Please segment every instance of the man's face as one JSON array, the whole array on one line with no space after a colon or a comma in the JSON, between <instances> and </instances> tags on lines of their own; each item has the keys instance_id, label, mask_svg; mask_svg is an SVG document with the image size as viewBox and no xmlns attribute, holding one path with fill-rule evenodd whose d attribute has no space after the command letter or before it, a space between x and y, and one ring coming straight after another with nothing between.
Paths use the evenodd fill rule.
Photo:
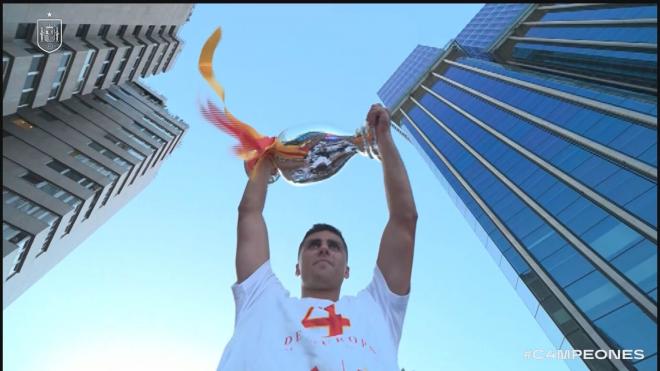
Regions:
<instances>
[{"instance_id":1,"label":"man's face","mask_svg":"<svg viewBox=\"0 0 660 371\"><path fill-rule=\"evenodd\" d=\"M340 237L335 233L328 231L319 231L309 235L303 242L296 267L296 275L301 276L303 287L310 289L331 289L341 287L344 278L349 278L349 269L347 266L347 260L346 249Z\"/></svg>"}]
</instances>

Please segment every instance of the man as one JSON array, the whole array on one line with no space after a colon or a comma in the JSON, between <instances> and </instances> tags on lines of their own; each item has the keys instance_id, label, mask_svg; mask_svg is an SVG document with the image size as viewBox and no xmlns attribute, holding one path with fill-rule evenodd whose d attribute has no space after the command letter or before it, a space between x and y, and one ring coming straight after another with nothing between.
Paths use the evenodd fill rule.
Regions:
<instances>
[{"instance_id":1,"label":"man","mask_svg":"<svg viewBox=\"0 0 660 371\"><path fill-rule=\"evenodd\" d=\"M270 266L267 230L262 213L265 202L268 179L275 169L270 159L263 159L256 166L256 174L248 181L239 208L237 253L236 260L237 283L232 286L236 304L235 331L223 354L218 371L252 370L335 371L354 371L358 370L381 371L398 370L397 352L409 294L417 214L406 170L391 136L389 112L378 104L372 106L367 116L368 125L374 128L382 162L389 214L389 219L382 235L374 276L369 286L355 296L340 297L341 284L349 275L347 246L340 231L326 224L316 224L307 233L300 244L295 272L301 279L301 298L292 298L274 275Z\"/></svg>"}]
</instances>

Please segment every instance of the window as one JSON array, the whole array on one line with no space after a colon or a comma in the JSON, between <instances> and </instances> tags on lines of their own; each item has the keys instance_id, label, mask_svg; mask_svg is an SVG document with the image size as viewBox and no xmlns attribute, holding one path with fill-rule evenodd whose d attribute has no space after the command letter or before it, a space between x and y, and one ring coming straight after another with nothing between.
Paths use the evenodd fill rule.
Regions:
<instances>
[{"instance_id":1,"label":"window","mask_svg":"<svg viewBox=\"0 0 660 371\"><path fill-rule=\"evenodd\" d=\"M23 92L23 93L20 98L18 108L25 107L29 105L29 102L31 102L33 97L32 91L28 91L30 92Z\"/></svg>"},{"instance_id":2,"label":"window","mask_svg":"<svg viewBox=\"0 0 660 371\"><path fill-rule=\"evenodd\" d=\"M84 176L80 173L64 164L56 160L53 160L47 164L47 166L70 179L88 189L94 191L101 189L102 187L98 184Z\"/></svg>"},{"instance_id":3,"label":"window","mask_svg":"<svg viewBox=\"0 0 660 371\"><path fill-rule=\"evenodd\" d=\"M100 190L95 193L94 198L87 211L84 216L83 220L87 220L90 216L100 197L101 193L101 191ZM108 195L111 192L112 188L108 191ZM111 187L114 187L114 183L113 186Z\"/></svg>"},{"instance_id":4,"label":"window","mask_svg":"<svg viewBox=\"0 0 660 371\"><path fill-rule=\"evenodd\" d=\"M103 79L104 81L104 77L109 69L111 61L115 54L115 50L113 49L109 51L107 56L104 62L103 61L103 66L94 86L100 89Z\"/></svg>"},{"instance_id":5,"label":"window","mask_svg":"<svg viewBox=\"0 0 660 371\"><path fill-rule=\"evenodd\" d=\"M133 35L136 36L139 34L142 28L142 27L143 26L139 25L135 27L133 31Z\"/></svg>"},{"instance_id":6,"label":"window","mask_svg":"<svg viewBox=\"0 0 660 371\"><path fill-rule=\"evenodd\" d=\"M11 59L9 55L4 52L3 53L3 86L6 86L5 79L7 77L7 73L9 69L10 61Z\"/></svg>"},{"instance_id":7,"label":"window","mask_svg":"<svg viewBox=\"0 0 660 371\"><path fill-rule=\"evenodd\" d=\"M39 220L43 221L50 226L53 226L54 221L58 219L58 216L41 206L21 196L10 190L3 188L3 203L7 206L13 206L18 210Z\"/></svg>"},{"instance_id":8,"label":"window","mask_svg":"<svg viewBox=\"0 0 660 371\"><path fill-rule=\"evenodd\" d=\"M61 201L74 208L81 204L82 200L65 190L49 181L37 174L33 172L28 170L27 174L23 175L21 178L30 183L47 194Z\"/></svg>"},{"instance_id":9,"label":"window","mask_svg":"<svg viewBox=\"0 0 660 371\"><path fill-rule=\"evenodd\" d=\"M58 69L67 67L72 55L72 52L67 50L65 50L62 54L61 60L60 63L58 67Z\"/></svg>"},{"instance_id":10,"label":"window","mask_svg":"<svg viewBox=\"0 0 660 371\"><path fill-rule=\"evenodd\" d=\"M95 150L119 165L126 167L131 167L131 165L115 153L104 147L96 141L91 141L88 145Z\"/></svg>"},{"instance_id":11,"label":"window","mask_svg":"<svg viewBox=\"0 0 660 371\"><path fill-rule=\"evenodd\" d=\"M152 50L144 66L142 71L142 75L144 75L147 73L149 65L151 64L156 53L158 48L158 45L154 43L153 45L152 43Z\"/></svg>"},{"instance_id":12,"label":"window","mask_svg":"<svg viewBox=\"0 0 660 371\"><path fill-rule=\"evenodd\" d=\"M156 64L155 62L154 67L152 71L152 74L156 74L157 72L158 67L160 66L164 56L166 48L163 48L163 49L158 58Z\"/></svg>"},{"instance_id":13,"label":"window","mask_svg":"<svg viewBox=\"0 0 660 371\"><path fill-rule=\"evenodd\" d=\"M587 316L590 320L595 320L617 308L627 303L629 300L614 284L598 271L594 271L565 288L566 293Z\"/></svg>"},{"instance_id":14,"label":"window","mask_svg":"<svg viewBox=\"0 0 660 371\"><path fill-rule=\"evenodd\" d=\"M141 161L144 160L145 156L138 152L133 148L126 143L121 140L110 134L105 134L104 137L129 153L137 158Z\"/></svg>"},{"instance_id":15,"label":"window","mask_svg":"<svg viewBox=\"0 0 660 371\"><path fill-rule=\"evenodd\" d=\"M657 208L653 205L657 205L657 196L658 194L657 185L654 184L651 188L639 196L628 204L627 207L652 225L657 226Z\"/></svg>"},{"instance_id":16,"label":"window","mask_svg":"<svg viewBox=\"0 0 660 371\"><path fill-rule=\"evenodd\" d=\"M628 278L640 287L641 290L647 292L657 287L657 246L648 240L643 240L638 244L625 252L616 258L612 260L612 264Z\"/></svg>"},{"instance_id":17,"label":"window","mask_svg":"<svg viewBox=\"0 0 660 371\"><path fill-rule=\"evenodd\" d=\"M47 224L49 229L48 235L42 247L42 251L46 251L60 221L60 216L35 203L34 202L23 197L10 190L3 188L3 203L7 206L12 206L23 213L43 222Z\"/></svg>"},{"instance_id":18,"label":"window","mask_svg":"<svg viewBox=\"0 0 660 371\"><path fill-rule=\"evenodd\" d=\"M34 28L36 24L32 23L19 23L16 31L15 38L18 39L29 39L31 36L33 32Z\"/></svg>"},{"instance_id":19,"label":"window","mask_svg":"<svg viewBox=\"0 0 660 371\"><path fill-rule=\"evenodd\" d=\"M566 244L560 249L540 262L540 263L553 278L561 287L565 287L588 273L594 270L593 266L571 245Z\"/></svg>"},{"instance_id":20,"label":"window","mask_svg":"<svg viewBox=\"0 0 660 371\"><path fill-rule=\"evenodd\" d=\"M77 30L76 33L76 37L79 37L84 38L87 34L89 30L90 25L88 24L82 24L80 25L79 25Z\"/></svg>"},{"instance_id":21,"label":"window","mask_svg":"<svg viewBox=\"0 0 660 371\"><path fill-rule=\"evenodd\" d=\"M112 181L116 180L118 177L115 173L109 170L94 160L76 150L73 150L68 154L73 157L82 163L98 172Z\"/></svg>"},{"instance_id":22,"label":"window","mask_svg":"<svg viewBox=\"0 0 660 371\"><path fill-rule=\"evenodd\" d=\"M114 95L114 94L107 92L105 93L106 97L107 97L114 101L119 101Z\"/></svg>"},{"instance_id":23,"label":"window","mask_svg":"<svg viewBox=\"0 0 660 371\"><path fill-rule=\"evenodd\" d=\"M155 151L157 148L149 144L142 139L138 137L134 134L123 127L121 127L121 130L128 136L145 149L145 150L150 151Z\"/></svg>"},{"instance_id":24,"label":"window","mask_svg":"<svg viewBox=\"0 0 660 371\"><path fill-rule=\"evenodd\" d=\"M107 61L103 63L103 66L100 72L101 74L105 75L107 72L109 68L109 64L107 60L105 60Z\"/></svg>"},{"instance_id":25,"label":"window","mask_svg":"<svg viewBox=\"0 0 660 371\"><path fill-rule=\"evenodd\" d=\"M98 163L80 152L74 149L70 154L71 156L100 173L109 179L111 183L108 191L106 195L102 204L104 206L109 198L117 183L118 175ZM86 214L85 219L89 218L89 214L93 208L92 205ZM96 202L98 197L94 201L94 205Z\"/></svg>"},{"instance_id":26,"label":"window","mask_svg":"<svg viewBox=\"0 0 660 371\"><path fill-rule=\"evenodd\" d=\"M127 25L122 25L121 27L120 25L119 31L118 29L117 35L121 37L122 36L125 34L127 27Z\"/></svg>"},{"instance_id":27,"label":"window","mask_svg":"<svg viewBox=\"0 0 660 371\"><path fill-rule=\"evenodd\" d=\"M129 80L133 80L134 77L137 71L137 68L140 62L141 62L146 50L147 46L148 45L144 44L139 40L138 41L140 44L141 48L137 58L135 60L134 64L131 69L131 71L129 75Z\"/></svg>"},{"instance_id":28,"label":"window","mask_svg":"<svg viewBox=\"0 0 660 371\"><path fill-rule=\"evenodd\" d=\"M57 98L59 92L61 87L72 56L72 52L66 49L62 54L61 60L59 66L57 70L58 71L54 81L52 85L48 100L53 100Z\"/></svg>"},{"instance_id":29,"label":"window","mask_svg":"<svg viewBox=\"0 0 660 371\"><path fill-rule=\"evenodd\" d=\"M115 84L119 82L119 80L121 73L124 69L125 67L132 48L127 48L124 52L118 68L114 75L113 80Z\"/></svg>"},{"instance_id":30,"label":"window","mask_svg":"<svg viewBox=\"0 0 660 371\"><path fill-rule=\"evenodd\" d=\"M119 147L123 149L135 157L141 162L138 166L138 169L133 176L131 183L132 185L139 172L140 166L147 166L144 162L145 156L135 150L135 149L113 135L109 134L105 134L105 138L114 143ZM120 192L122 191L123 187L126 183L125 180L124 183L119 191ZM103 204L105 205L105 200ZM132 165L131 168L132 170Z\"/></svg>"},{"instance_id":31,"label":"window","mask_svg":"<svg viewBox=\"0 0 660 371\"><path fill-rule=\"evenodd\" d=\"M563 211L557 215L557 219L563 223L572 230L573 233L580 235L588 230L601 220L607 217L608 215L605 211L597 206L592 202L585 198L581 197Z\"/></svg>"},{"instance_id":32,"label":"window","mask_svg":"<svg viewBox=\"0 0 660 371\"><path fill-rule=\"evenodd\" d=\"M530 271L529 267L523 259L518 253L515 249L512 248L503 253L503 254L506 259L519 275Z\"/></svg>"},{"instance_id":33,"label":"window","mask_svg":"<svg viewBox=\"0 0 660 371\"><path fill-rule=\"evenodd\" d=\"M153 33L155 26L153 25L148 26L146 36L146 37L153 42L157 42L153 39Z\"/></svg>"},{"instance_id":34,"label":"window","mask_svg":"<svg viewBox=\"0 0 660 371\"><path fill-rule=\"evenodd\" d=\"M42 52L38 50L33 48L25 49L32 54L32 59L31 64L29 70L29 72L38 72L42 69L43 65L45 62L45 56Z\"/></svg>"},{"instance_id":35,"label":"window","mask_svg":"<svg viewBox=\"0 0 660 371\"><path fill-rule=\"evenodd\" d=\"M144 117L143 115L143 120L148 123L155 129L160 133L164 135L168 140L172 139L174 135L171 133L165 130L155 122L145 115Z\"/></svg>"},{"instance_id":36,"label":"window","mask_svg":"<svg viewBox=\"0 0 660 371\"><path fill-rule=\"evenodd\" d=\"M168 56L163 69L167 68L169 66L170 62L176 51L178 46L178 42L175 41L174 46Z\"/></svg>"},{"instance_id":37,"label":"window","mask_svg":"<svg viewBox=\"0 0 660 371\"><path fill-rule=\"evenodd\" d=\"M642 240L642 236L612 216L607 216L583 235L582 239L594 249L599 255L608 260Z\"/></svg>"},{"instance_id":38,"label":"window","mask_svg":"<svg viewBox=\"0 0 660 371\"><path fill-rule=\"evenodd\" d=\"M11 242L19 246L20 247L24 245L31 240L32 236L26 232L19 229L10 224L3 221L3 240Z\"/></svg>"},{"instance_id":39,"label":"window","mask_svg":"<svg viewBox=\"0 0 660 371\"><path fill-rule=\"evenodd\" d=\"M165 122L169 122L169 121L165 116L158 112L154 111L153 113ZM179 134L181 131L176 128L175 127L176 134Z\"/></svg>"},{"instance_id":40,"label":"window","mask_svg":"<svg viewBox=\"0 0 660 371\"><path fill-rule=\"evenodd\" d=\"M91 45L87 44L88 47L90 48L87 54L83 67L80 72L77 81L77 85L73 93L79 93L82 89L84 83L87 78L96 53L96 49L93 49Z\"/></svg>"},{"instance_id":41,"label":"window","mask_svg":"<svg viewBox=\"0 0 660 371\"><path fill-rule=\"evenodd\" d=\"M611 339L623 349L643 349L646 356L655 353L657 348L656 338L657 334L657 324L653 321L637 306L632 302L619 309L598 320L594 323L597 328L602 331Z\"/></svg>"},{"instance_id":42,"label":"window","mask_svg":"<svg viewBox=\"0 0 660 371\"><path fill-rule=\"evenodd\" d=\"M24 90L31 89L33 89L34 88L36 84L35 84L38 79L38 73L29 73L27 76L24 86Z\"/></svg>"},{"instance_id":43,"label":"window","mask_svg":"<svg viewBox=\"0 0 660 371\"><path fill-rule=\"evenodd\" d=\"M59 173L69 178L75 182L90 190L95 193L93 200L88 209L85 215L83 220L88 219L97 202L99 198L103 187L99 184L87 178L78 172L70 168L64 164L56 160L54 160L47 164L47 165ZM70 222L70 224L67 228L68 231L74 222Z\"/></svg>"},{"instance_id":44,"label":"window","mask_svg":"<svg viewBox=\"0 0 660 371\"><path fill-rule=\"evenodd\" d=\"M44 192L72 207L75 210L64 231L63 237L64 236L70 233L83 205L82 198L77 197L45 179L39 175L28 170L26 174L22 176L22 178Z\"/></svg>"},{"instance_id":45,"label":"window","mask_svg":"<svg viewBox=\"0 0 660 371\"><path fill-rule=\"evenodd\" d=\"M98 32L97 35L103 37L105 37L107 34L110 27L110 25L109 24L105 24L100 27Z\"/></svg>"},{"instance_id":46,"label":"window","mask_svg":"<svg viewBox=\"0 0 660 371\"><path fill-rule=\"evenodd\" d=\"M10 242L18 246L18 250L16 258L13 264L8 278L13 277L16 273L20 272L26 256L32 242L33 236L17 227L3 221L3 240Z\"/></svg>"},{"instance_id":47,"label":"window","mask_svg":"<svg viewBox=\"0 0 660 371\"><path fill-rule=\"evenodd\" d=\"M579 329L577 322L573 318L566 310L556 297L552 296L547 298L540 303L542 307L553 320L561 330L565 334Z\"/></svg>"},{"instance_id":48,"label":"window","mask_svg":"<svg viewBox=\"0 0 660 371\"><path fill-rule=\"evenodd\" d=\"M45 56L36 49L31 48L25 50L32 53L32 59L25 83L23 87L18 107L26 107L33 99L36 92L36 88L40 79L41 71L45 62Z\"/></svg>"},{"instance_id":49,"label":"window","mask_svg":"<svg viewBox=\"0 0 660 371\"><path fill-rule=\"evenodd\" d=\"M81 199L66 191L60 187L48 181L39 175L28 170L27 174L23 175L22 178L44 192L74 208L75 212L70 219L68 224L63 235L69 234L80 212L83 203Z\"/></svg>"},{"instance_id":50,"label":"window","mask_svg":"<svg viewBox=\"0 0 660 371\"><path fill-rule=\"evenodd\" d=\"M133 121L133 126L135 127L149 136L154 140L160 145L162 145L166 142L158 136L152 131L146 128L135 121Z\"/></svg>"}]
</instances>

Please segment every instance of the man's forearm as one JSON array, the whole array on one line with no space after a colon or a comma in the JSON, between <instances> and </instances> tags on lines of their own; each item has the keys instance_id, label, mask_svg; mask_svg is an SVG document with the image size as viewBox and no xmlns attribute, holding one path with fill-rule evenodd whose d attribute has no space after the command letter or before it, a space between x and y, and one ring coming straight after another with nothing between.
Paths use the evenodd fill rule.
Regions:
<instances>
[{"instance_id":1,"label":"man's forearm","mask_svg":"<svg viewBox=\"0 0 660 371\"><path fill-rule=\"evenodd\" d=\"M253 175L248 181L241 201L238 210L237 243L236 264L237 282L242 282L248 277L260 266L269 259L269 250L266 224L262 214L264 208L267 189L267 185L268 178L274 169L269 159L262 159L256 166Z\"/></svg>"},{"instance_id":2,"label":"man's forearm","mask_svg":"<svg viewBox=\"0 0 660 371\"><path fill-rule=\"evenodd\" d=\"M410 183L405 167L390 133L385 133L379 140L379 149L383 168L385 188L390 216L390 219L398 221L415 223L417 218L417 213Z\"/></svg>"},{"instance_id":3,"label":"man's forearm","mask_svg":"<svg viewBox=\"0 0 660 371\"><path fill-rule=\"evenodd\" d=\"M264 208L268 183L268 178L272 169L272 165L269 160L265 159L258 163L255 167L253 176L248 181L241 201L239 205L239 212L244 212L248 211L253 212L262 212Z\"/></svg>"}]
</instances>

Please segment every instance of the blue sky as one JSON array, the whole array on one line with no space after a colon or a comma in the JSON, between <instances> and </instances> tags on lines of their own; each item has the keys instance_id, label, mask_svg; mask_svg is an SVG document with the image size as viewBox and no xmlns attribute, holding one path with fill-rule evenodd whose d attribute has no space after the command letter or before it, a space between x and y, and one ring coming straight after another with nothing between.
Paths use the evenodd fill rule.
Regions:
<instances>
[{"instance_id":1,"label":"blue sky","mask_svg":"<svg viewBox=\"0 0 660 371\"><path fill-rule=\"evenodd\" d=\"M235 281L236 210L246 182L241 161L230 153L234 140L203 120L196 106L197 97L220 101L198 72L197 62L204 40L220 25L224 33L213 60L216 77L225 88L227 108L265 135L275 135L292 126L333 127L349 134L363 124L369 106L378 101L376 92L417 44L441 47L458 34L483 5L479 4L369 5L226 5L200 4L181 32L185 45L172 71L145 80L151 87L167 98L167 108L191 126L180 147L167 159L153 183L3 312L3 368L9 371L214 370L233 329L234 305L230 287ZM395 139L410 176L419 216L411 294L399 352L400 366L410 370L567 370L563 360L525 360L523 352L553 347L415 148L395 133ZM276 274L293 295L299 296L299 279L293 275L299 238L315 222L327 222L342 230L350 250L351 277L344 283L343 294L355 294L369 283L387 213L380 163L356 156L331 180L304 187L295 187L281 180L270 186L264 215L269 229L272 263Z\"/></svg>"}]
</instances>

